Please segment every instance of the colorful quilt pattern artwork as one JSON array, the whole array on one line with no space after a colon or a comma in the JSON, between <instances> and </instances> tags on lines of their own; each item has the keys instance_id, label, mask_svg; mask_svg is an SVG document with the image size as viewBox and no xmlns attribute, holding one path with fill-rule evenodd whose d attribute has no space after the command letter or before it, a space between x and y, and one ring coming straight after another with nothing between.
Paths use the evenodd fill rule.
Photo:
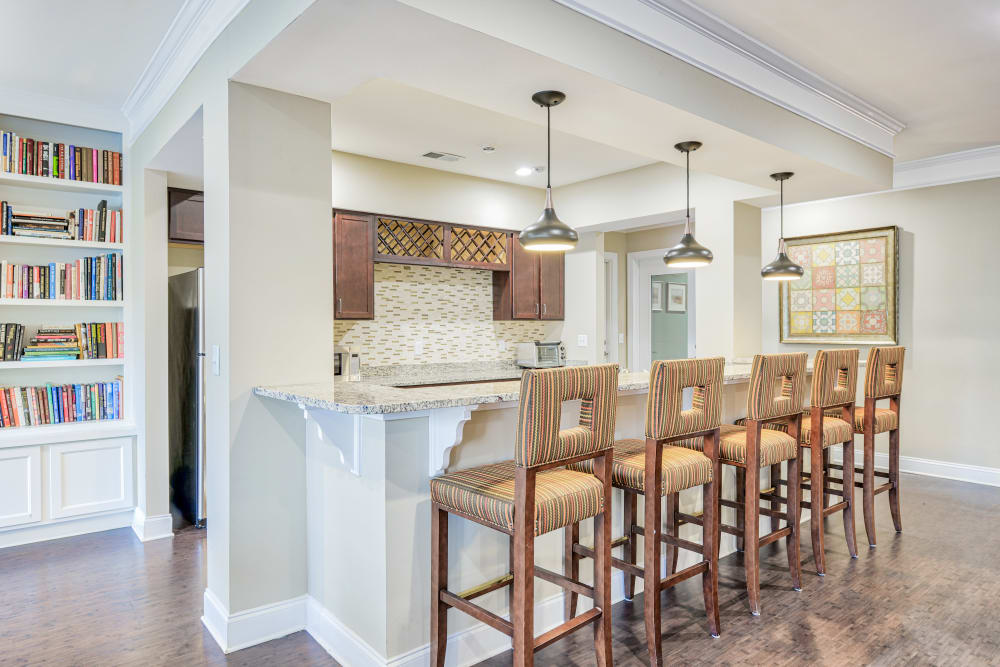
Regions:
<instances>
[{"instance_id":1,"label":"colorful quilt pattern artwork","mask_svg":"<svg viewBox=\"0 0 1000 667\"><path fill-rule=\"evenodd\" d=\"M804 268L804 274L799 280L779 284L780 314L780 340L784 343L896 343L897 241L897 227L886 228L786 239L789 257Z\"/></svg>"}]
</instances>

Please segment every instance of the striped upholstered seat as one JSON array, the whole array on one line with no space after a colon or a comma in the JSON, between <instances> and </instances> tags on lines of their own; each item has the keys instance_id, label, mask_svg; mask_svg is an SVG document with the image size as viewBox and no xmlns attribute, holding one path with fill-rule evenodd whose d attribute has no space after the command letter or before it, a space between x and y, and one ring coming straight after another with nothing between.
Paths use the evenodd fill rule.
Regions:
<instances>
[{"instance_id":1,"label":"striped upholstered seat","mask_svg":"<svg viewBox=\"0 0 1000 667\"><path fill-rule=\"evenodd\" d=\"M444 474L430 480L431 500L450 510L472 517L505 532L513 531L515 491L515 465L512 460ZM603 510L602 484L593 474L574 471L563 468L542 470L537 474L535 494L535 535L540 535L596 515Z\"/></svg>"},{"instance_id":2,"label":"striped upholstered seat","mask_svg":"<svg viewBox=\"0 0 1000 667\"><path fill-rule=\"evenodd\" d=\"M698 447L663 446L662 459L662 494L672 493L709 483L712 479L712 462L699 451L704 438L694 438L690 440L698 442ZM638 439L623 439L615 442L612 469L612 484L617 487L644 494L645 450L645 441ZM572 466L588 473L593 471L593 460L588 460Z\"/></svg>"},{"instance_id":3,"label":"striped upholstered seat","mask_svg":"<svg viewBox=\"0 0 1000 667\"><path fill-rule=\"evenodd\" d=\"M797 456L797 444L791 436L778 430L763 429L761 434L760 451L761 467L781 462ZM719 447L720 457L723 462L745 464L747 455L746 430L744 426L737 426L722 424ZM678 442L680 446L698 450L703 449L703 439L697 438Z\"/></svg>"},{"instance_id":4,"label":"striped upholstered seat","mask_svg":"<svg viewBox=\"0 0 1000 667\"><path fill-rule=\"evenodd\" d=\"M882 408L875 408L874 433L881 433L890 431L898 428L898 416L893 410ZM856 406L854 416L854 428L856 433L864 433L864 406ZM828 411L826 414L830 416L840 417L840 410Z\"/></svg>"},{"instance_id":5,"label":"striped upholstered seat","mask_svg":"<svg viewBox=\"0 0 1000 667\"><path fill-rule=\"evenodd\" d=\"M825 412L823 423L823 448L828 447L834 444L841 443L853 437L852 425L839 418L841 411L835 410ZM803 411L800 441L811 445L811 420L810 411ZM769 423L764 426L764 430L775 430L788 433L788 423ZM735 421L736 426L745 426L746 418L740 418Z\"/></svg>"}]
</instances>

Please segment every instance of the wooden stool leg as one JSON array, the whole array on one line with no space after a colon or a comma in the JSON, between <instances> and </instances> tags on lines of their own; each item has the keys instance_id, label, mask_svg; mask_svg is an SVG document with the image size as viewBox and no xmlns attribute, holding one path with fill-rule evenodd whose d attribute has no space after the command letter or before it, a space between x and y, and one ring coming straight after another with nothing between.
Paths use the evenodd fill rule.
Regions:
<instances>
[{"instance_id":1,"label":"wooden stool leg","mask_svg":"<svg viewBox=\"0 0 1000 667\"><path fill-rule=\"evenodd\" d=\"M709 562L709 568L702 576L704 601L709 624L710 633L714 637L720 637L720 623L718 593L718 551L716 541L718 533L717 526L718 520L718 491L721 484L721 476L720 471L714 471L713 481L703 487L703 558ZM721 467L716 460L714 468Z\"/></svg>"},{"instance_id":2,"label":"wooden stool leg","mask_svg":"<svg viewBox=\"0 0 1000 667\"><path fill-rule=\"evenodd\" d=\"M649 663L654 666L662 664L661 641L661 611L660 598L661 510L660 490L662 489L662 447L655 439L647 438L646 445L644 480L644 564L644 614Z\"/></svg>"},{"instance_id":3,"label":"wooden stool leg","mask_svg":"<svg viewBox=\"0 0 1000 667\"><path fill-rule=\"evenodd\" d=\"M759 456L751 458L748 454L745 475L744 496L745 512L744 535L744 561L750 610L752 614L756 616L760 615L759 558L759 534L760 470L758 466Z\"/></svg>"},{"instance_id":4,"label":"wooden stool leg","mask_svg":"<svg viewBox=\"0 0 1000 667\"><path fill-rule=\"evenodd\" d=\"M573 548L579 541L579 523L574 523L564 528L564 544L563 567L565 576L574 580L579 580L579 563L580 557L575 553ZM574 592L564 592L564 619L568 620L574 617L576 613L578 594Z\"/></svg>"},{"instance_id":5,"label":"wooden stool leg","mask_svg":"<svg viewBox=\"0 0 1000 667\"><path fill-rule=\"evenodd\" d=\"M514 552L513 606L511 617L513 628L513 666L518 667L532 667L534 650L534 561L535 471L529 468L520 467L516 467L515 491Z\"/></svg>"},{"instance_id":6,"label":"wooden stool leg","mask_svg":"<svg viewBox=\"0 0 1000 667\"><path fill-rule=\"evenodd\" d=\"M843 485L844 500L848 504L843 511L844 528L849 552L852 558L858 558L856 541L855 512L854 501L855 497L854 484L846 481ZM843 471L845 475L849 467L853 470L854 452L854 441L853 436L850 441L843 443Z\"/></svg>"},{"instance_id":7,"label":"wooden stool leg","mask_svg":"<svg viewBox=\"0 0 1000 667\"><path fill-rule=\"evenodd\" d=\"M824 479L823 494L823 508L830 506L830 494L826 492L825 480L829 477L831 458L831 452L829 448L824 447L822 451L823 455L823 475Z\"/></svg>"},{"instance_id":8,"label":"wooden stool leg","mask_svg":"<svg viewBox=\"0 0 1000 667\"><path fill-rule=\"evenodd\" d=\"M447 606L440 600L440 592L447 589L448 569L448 512L432 506L431 511L431 614L430 637L430 666L435 667L444 667L447 642Z\"/></svg>"},{"instance_id":9,"label":"wooden stool leg","mask_svg":"<svg viewBox=\"0 0 1000 667\"><path fill-rule=\"evenodd\" d=\"M746 494L746 472L744 468L736 467L736 494L735 499L737 503L735 525L736 528L739 533L736 538L736 548L738 552L744 551L745 545L744 531L745 523L745 506L742 504Z\"/></svg>"},{"instance_id":10,"label":"wooden stool leg","mask_svg":"<svg viewBox=\"0 0 1000 667\"><path fill-rule=\"evenodd\" d=\"M595 460L595 472L604 485L604 511L594 517L594 605L601 608L601 616L594 622L594 636L596 660L598 667L607 667L613 664L612 645L611 561L612 504L611 491L611 474L612 454L610 450L605 455Z\"/></svg>"},{"instance_id":11,"label":"wooden stool leg","mask_svg":"<svg viewBox=\"0 0 1000 667\"><path fill-rule=\"evenodd\" d=\"M769 485L774 489L771 494L777 494L780 490L776 484L776 480L780 479L781 471L781 463L769 466ZM780 529L780 519L772 515L770 518L770 529L773 531ZM780 502L773 499L770 503L770 508L772 512L781 512Z\"/></svg>"},{"instance_id":12,"label":"wooden stool leg","mask_svg":"<svg viewBox=\"0 0 1000 667\"><path fill-rule=\"evenodd\" d=\"M874 434L872 429L866 426L863 439L863 505L864 521L870 547L876 547L875 512L875 500L874 487L875 483L874 472Z\"/></svg>"},{"instance_id":13,"label":"wooden stool leg","mask_svg":"<svg viewBox=\"0 0 1000 667\"><path fill-rule=\"evenodd\" d=\"M631 564L636 564L637 548L636 536L632 528L636 523L638 494L625 490L623 506L623 531L628 540L623 549L624 560ZM624 589L625 599L630 601L634 598L635 582L636 576L627 572L624 575Z\"/></svg>"},{"instance_id":14,"label":"wooden stool leg","mask_svg":"<svg viewBox=\"0 0 1000 667\"><path fill-rule=\"evenodd\" d=\"M670 493L665 496L666 500L665 519L665 530L667 535L677 537L678 525L677 515L679 507L679 493ZM676 572L679 555L679 548L668 544L669 545L665 545L666 573L668 576Z\"/></svg>"},{"instance_id":15,"label":"wooden stool leg","mask_svg":"<svg viewBox=\"0 0 1000 667\"><path fill-rule=\"evenodd\" d=\"M899 444L899 429L893 429L889 435L889 480L892 485L889 490L889 503L895 529L897 533L902 531L900 508L899 467L899 457L900 453Z\"/></svg>"},{"instance_id":16,"label":"wooden stool leg","mask_svg":"<svg viewBox=\"0 0 1000 667\"><path fill-rule=\"evenodd\" d=\"M801 590L800 522L801 504L801 476L802 448L800 447L798 456L794 459L788 460L787 465L788 484L786 488L788 521L792 531L786 538L786 549L791 577L793 584L793 589L797 591Z\"/></svg>"},{"instance_id":17,"label":"wooden stool leg","mask_svg":"<svg viewBox=\"0 0 1000 667\"><path fill-rule=\"evenodd\" d=\"M823 524L824 520L823 511L826 505L823 501L824 495L822 490L825 485L825 478L823 460L823 447L817 443L809 447L811 456L810 479L810 522L812 537L812 544L817 572L820 576L825 576L825 557Z\"/></svg>"}]
</instances>

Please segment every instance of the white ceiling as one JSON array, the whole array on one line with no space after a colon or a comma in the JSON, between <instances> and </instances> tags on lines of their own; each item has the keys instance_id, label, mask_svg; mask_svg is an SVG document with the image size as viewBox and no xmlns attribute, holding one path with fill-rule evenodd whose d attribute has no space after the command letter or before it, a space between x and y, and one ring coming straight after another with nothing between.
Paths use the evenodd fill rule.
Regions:
<instances>
[{"instance_id":1,"label":"white ceiling","mask_svg":"<svg viewBox=\"0 0 1000 667\"><path fill-rule=\"evenodd\" d=\"M695 138L705 145L692 159L692 168L772 190L771 172L789 170L799 173L794 201L860 192L872 187L863 179L754 138L515 45L390 0L318 0L232 78L240 81L332 102L333 146L362 154L401 160L445 170L517 182L507 171L519 163L544 164L544 114L530 99L532 92L553 88L567 92L567 101L552 111L557 141L568 146L566 154L554 153L555 184L611 172L657 160L683 166L683 156L673 148L674 143ZM420 161L419 155L431 149L470 155L485 141L497 141L500 151L488 158L460 162ZM338 110L344 114L343 125L338 125Z\"/></svg>"},{"instance_id":2,"label":"white ceiling","mask_svg":"<svg viewBox=\"0 0 1000 667\"><path fill-rule=\"evenodd\" d=\"M0 15L3 55L0 59L0 83L7 88L92 104L118 111L169 27L184 0L95 0L84 2L77 0L0 0Z\"/></svg>"},{"instance_id":3,"label":"white ceiling","mask_svg":"<svg viewBox=\"0 0 1000 667\"><path fill-rule=\"evenodd\" d=\"M896 136L894 148L897 159L903 161L1000 144L1000 2L993 0L840 0L836 2L773 0L738 2L730 0L692 0L694 4L815 73L903 121L907 127Z\"/></svg>"},{"instance_id":4,"label":"white ceiling","mask_svg":"<svg viewBox=\"0 0 1000 667\"><path fill-rule=\"evenodd\" d=\"M203 113L200 107L197 112L175 133L148 165L149 168L167 172L169 186L193 189L203 189L203 161L204 153L203 126Z\"/></svg>"},{"instance_id":5,"label":"white ceiling","mask_svg":"<svg viewBox=\"0 0 1000 667\"><path fill-rule=\"evenodd\" d=\"M502 181L544 187L546 179L545 171L525 177L515 175L515 169L524 166L545 166L545 130L543 126L384 79L374 79L355 88L351 93L332 102L332 144L336 150ZM653 160L559 131L561 113L566 107L555 107L552 112L553 185L557 186L650 164ZM428 151L445 152L464 156L460 161L448 162L422 157ZM544 122L545 111L536 106L538 121ZM483 145L494 146L494 152L483 152Z\"/></svg>"}]
</instances>

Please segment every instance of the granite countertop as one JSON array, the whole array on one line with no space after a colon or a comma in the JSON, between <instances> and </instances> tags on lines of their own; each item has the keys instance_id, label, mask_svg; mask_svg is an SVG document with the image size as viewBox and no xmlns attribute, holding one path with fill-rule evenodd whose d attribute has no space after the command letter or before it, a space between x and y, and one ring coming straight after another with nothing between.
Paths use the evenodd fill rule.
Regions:
<instances>
[{"instance_id":1,"label":"granite countertop","mask_svg":"<svg viewBox=\"0 0 1000 667\"><path fill-rule=\"evenodd\" d=\"M412 412L429 409L519 401L520 370L512 367L506 370L498 364L489 365L451 364L433 364L422 366L400 366L391 371L368 372L359 383L337 379L331 382L297 385L255 386L254 395L291 402L310 407L351 414L386 414ZM619 392L648 392L649 372L631 372L619 374ZM727 364L724 373L726 384L739 384L749 380L751 364ZM439 386L413 386L443 382L461 382L465 384L446 384ZM514 379L510 379L510 372L514 373Z\"/></svg>"}]
</instances>

